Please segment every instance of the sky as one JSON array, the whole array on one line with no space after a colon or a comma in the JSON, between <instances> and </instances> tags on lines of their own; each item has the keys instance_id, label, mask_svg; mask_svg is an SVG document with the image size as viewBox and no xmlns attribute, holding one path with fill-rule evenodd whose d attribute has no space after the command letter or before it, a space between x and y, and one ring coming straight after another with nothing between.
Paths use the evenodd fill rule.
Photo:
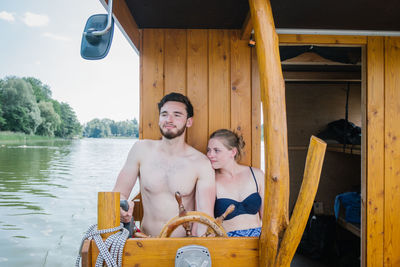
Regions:
<instances>
[{"instance_id":1,"label":"sky","mask_svg":"<svg viewBox=\"0 0 400 267\"><path fill-rule=\"evenodd\" d=\"M92 61L85 60L80 57L80 46L83 30L87 19L94 14L108 13L98 0L18 0L10 1L0 0L0 79L10 76L25 77L35 77L51 88L52 98L69 104L75 112L80 122L85 123L95 118L107 118L118 121L136 118L139 119L139 57L115 23L114 36L109 53L105 59Z\"/></svg>"}]
</instances>

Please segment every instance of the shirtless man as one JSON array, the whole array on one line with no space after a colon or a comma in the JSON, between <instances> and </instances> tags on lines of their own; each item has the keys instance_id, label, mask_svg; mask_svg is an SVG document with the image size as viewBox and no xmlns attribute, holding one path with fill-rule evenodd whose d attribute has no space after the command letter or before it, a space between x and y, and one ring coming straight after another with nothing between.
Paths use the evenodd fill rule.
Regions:
<instances>
[{"instance_id":1,"label":"shirtless man","mask_svg":"<svg viewBox=\"0 0 400 267\"><path fill-rule=\"evenodd\" d=\"M193 108L187 97L177 93L167 94L158 104L159 112L159 126L162 136L162 140L140 140L135 143L129 152L127 160L118 177L113 192L121 192L121 199L128 199L138 177L140 181L140 190L143 203L144 213L141 225L141 229L146 235L157 236L167 221L179 214L178 206L175 196L176 190L180 192L186 211L195 210L204 212L212 217L215 199L215 181L214 172L207 157L189 145L185 143L185 130L193 124ZM133 202L129 202L129 209L127 213L121 209L121 221L130 222L133 209ZM174 231L173 236L186 236L183 227L179 227ZM199 226L198 233L200 235L205 232L205 227Z\"/></svg>"}]
</instances>

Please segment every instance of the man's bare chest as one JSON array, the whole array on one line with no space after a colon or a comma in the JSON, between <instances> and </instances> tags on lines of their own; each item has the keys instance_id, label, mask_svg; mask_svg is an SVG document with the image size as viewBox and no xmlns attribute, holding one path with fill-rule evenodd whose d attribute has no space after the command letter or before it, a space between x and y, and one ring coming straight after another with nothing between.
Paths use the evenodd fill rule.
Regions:
<instances>
[{"instance_id":1,"label":"man's bare chest","mask_svg":"<svg viewBox=\"0 0 400 267\"><path fill-rule=\"evenodd\" d=\"M193 164L190 160L182 158L170 158L153 156L140 163L140 175L141 189L148 192L157 193L169 192L174 193L178 191L185 195L191 194L194 190L197 178L197 172Z\"/></svg>"}]
</instances>

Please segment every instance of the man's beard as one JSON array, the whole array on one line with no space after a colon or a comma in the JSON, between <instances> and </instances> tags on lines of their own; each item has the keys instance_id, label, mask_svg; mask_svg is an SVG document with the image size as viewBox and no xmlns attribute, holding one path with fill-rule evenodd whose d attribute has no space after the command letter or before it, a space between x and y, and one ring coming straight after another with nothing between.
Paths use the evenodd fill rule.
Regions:
<instances>
[{"instance_id":1,"label":"man's beard","mask_svg":"<svg viewBox=\"0 0 400 267\"><path fill-rule=\"evenodd\" d=\"M170 140L180 136L185 132L186 126L185 124L181 129L177 129L179 130L175 133L166 131L166 132L163 131L161 127L159 127L160 131L163 137L164 136L166 138Z\"/></svg>"}]
</instances>

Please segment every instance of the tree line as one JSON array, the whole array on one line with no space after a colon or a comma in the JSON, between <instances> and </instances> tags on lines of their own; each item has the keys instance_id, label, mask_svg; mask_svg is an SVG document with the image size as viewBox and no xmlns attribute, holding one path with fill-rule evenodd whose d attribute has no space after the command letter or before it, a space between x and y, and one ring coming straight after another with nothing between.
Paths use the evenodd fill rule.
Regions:
<instances>
[{"instance_id":1,"label":"tree line","mask_svg":"<svg viewBox=\"0 0 400 267\"><path fill-rule=\"evenodd\" d=\"M108 119L94 119L87 123L84 127L83 136L88 137L96 138L113 137L134 137L139 138L139 127L138 122L135 117L133 120L129 120L116 122L112 120Z\"/></svg>"},{"instance_id":2,"label":"tree line","mask_svg":"<svg viewBox=\"0 0 400 267\"><path fill-rule=\"evenodd\" d=\"M5 131L20 132L28 134L33 134L54 137L69 138L81 135L82 127L79 122L73 109L66 103L52 99L52 93L48 85L43 84L40 80L30 77L18 78L20 77L11 76L0 80L0 130Z\"/></svg>"},{"instance_id":3,"label":"tree line","mask_svg":"<svg viewBox=\"0 0 400 267\"><path fill-rule=\"evenodd\" d=\"M118 122L108 119L94 119L83 126L80 124L75 113L68 103L58 101L52 98L52 93L49 86L44 84L38 79L31 77L20 77L10 76L0 80L0 131L23 132L21 133L53 137L68 138L85 136L97 138L117 136L132 137L139 137L139 131L138 123L136 119Z\"/></svg>"}]
</instances>

